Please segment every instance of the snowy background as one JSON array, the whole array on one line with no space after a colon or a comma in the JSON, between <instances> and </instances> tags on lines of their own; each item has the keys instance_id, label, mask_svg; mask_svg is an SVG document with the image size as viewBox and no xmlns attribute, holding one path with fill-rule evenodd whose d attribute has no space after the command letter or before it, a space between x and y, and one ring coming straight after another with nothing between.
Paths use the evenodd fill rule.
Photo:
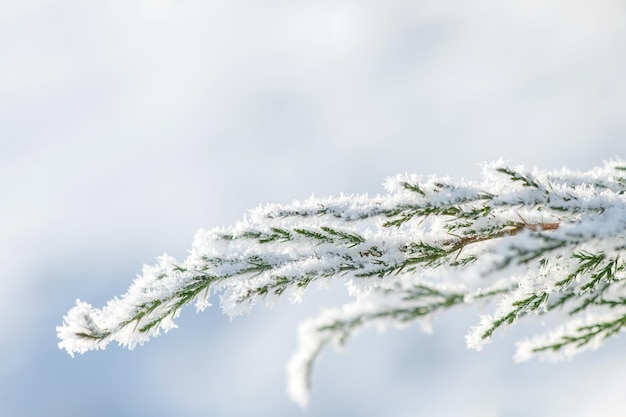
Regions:
<instances>
[{"instance_id":1,"label":"snowy background","mask_svg":"<svg viewBox=\"0 0 626 417\"><path fill-rule=\"evenodd\" d=\"M99 306L124 291L142 267L164 252L184 259L197 229L231 224L257 204L344 193L380 193L385 176L406 172L476 178L481 162L499 158L542 168L591 168L614 156L626 157L626 5L621 1L480 0L297 1L275 0L115 0L96 2L72 0L3 0L0 9L0 416L77 416L347 416L578 416L622 414L626 407L624 337L612 340L602 349L561 364L513 364L514 341L534 329L528 326L502 333L481 353L465 349L464 332L479 319L472 308L441 315L431 337L415 327L381 334L370 329L351 339L345 352L326 351L316 367L310 408L301 410L286 398L284 366L296 345L296 323L343 298L341 285L328 291L309 291L303 304L261 308L231 322L216 307L197 315L191 307L184 310L177 330L131 352L114 346L73 359L56 347L55 328L77 297Z\"/></svg>"}]
</instances>

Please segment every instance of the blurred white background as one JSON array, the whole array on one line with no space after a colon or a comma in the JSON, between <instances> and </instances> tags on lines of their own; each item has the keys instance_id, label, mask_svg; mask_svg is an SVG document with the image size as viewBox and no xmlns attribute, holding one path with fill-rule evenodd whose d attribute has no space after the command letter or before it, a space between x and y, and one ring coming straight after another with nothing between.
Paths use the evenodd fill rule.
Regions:
<instances>
[{"instance_id":1,"label":"blurred white background","mask_svg":"<svg viewBox=\"0 0 626 417\"><path fill-rule=\"evenodd\" d=\"M341 299L340 285L329 291L309 291L303 304L261 308L231 322L215 307L200 315L184 309L178 329L131 352L114 346L73 359L56 348L55 328L77 297L99 306L126 289L143 265L164 252L184 259L196 229L231 224L258 204L342 193L380 193L385 176L406 172L477 178L480 162L501 158L539 168L588 169L619 155L626 157L626 6L622 0L481 0L342 0L110 0L102 3L73 0L1 0L0 13L0 416L250 416L555 416L621 415L626 407L623 338L612 339L603 349L560 364L513 364L514 340L538 329L528 325L501 334L481 353L465 350L464 332L479 320L474 308L444 314L435 323L435 335L422 335L416 327L381 334L369 329L349 341L346 352L325 351L316 369L310 408L300 411L284 394L284 365L296 345L296 323Z\"/></svg>"}]
</instances>

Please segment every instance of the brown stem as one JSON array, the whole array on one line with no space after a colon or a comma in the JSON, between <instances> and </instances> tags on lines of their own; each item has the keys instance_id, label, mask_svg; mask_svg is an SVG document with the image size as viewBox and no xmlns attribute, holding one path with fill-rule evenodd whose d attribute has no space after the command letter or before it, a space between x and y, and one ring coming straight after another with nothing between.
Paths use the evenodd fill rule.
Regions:
<instances>
[{"instance_id":1,"label":"brown stem","mask_svg":"<svg viewBox=\"0 0 626 417\"><path fill-rule=\"evenodd\" d=\"M451 246L450 253L454 252L461 249L467 245L470 244L502 237L511 236L515 235L526 229L534 231L555 230L559 228L560 223L542 223L530 224L525 221L509 228L502 230L492 235L486 236L477 236L479 235L462 237L459 239L452 239L444 242L442 246Z\"/></svg>"}]
</instances>

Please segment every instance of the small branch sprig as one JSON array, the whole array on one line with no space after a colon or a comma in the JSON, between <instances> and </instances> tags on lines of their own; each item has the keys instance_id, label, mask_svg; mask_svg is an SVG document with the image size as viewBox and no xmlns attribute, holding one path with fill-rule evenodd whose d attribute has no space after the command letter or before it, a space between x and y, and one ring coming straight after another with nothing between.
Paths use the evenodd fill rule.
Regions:
<instances>
[{"instance_id":1,"label":"small branch sprig","mask_svg":"<svg viewBox=\"0 0 626 417\"><path fill-rule=\"evenodd\" d=\"M501 327L512 325L525 317L548 314L560 317L560 327L518 343L516 358L519 362L536 356L553 359L567 357L598 345L624 328L626 321L624 234L626 227L626 168L618 160L584 173L568 171L548 172L509 166L500 161L484 166L482 182L402 175L386 181L387 193L379 196L349 195L261 207L249 212L242 221L230 227L198 231L188 258L181 263L164 254L154 266L147 266L122 297L112 299L100 310L78 300L57 329L60 347L72 355L106 347L111 341L131 348L175 327L175 321L183 306L194 302L198 310L206 309L217 294L223 311L233 317L248 311L259 302L271 303L283 296L297 302L311 284L343 279L354 301L340 308L330 309L301 326L299 348L289 365L289 394L300 404L307 403L314 360L328 343L342 344L363 326L405 325L414 322L429 323L437 313L457 306L477 302L488 311L466 337L469 348L482 349Z\"/></svg>"}]
</instances>

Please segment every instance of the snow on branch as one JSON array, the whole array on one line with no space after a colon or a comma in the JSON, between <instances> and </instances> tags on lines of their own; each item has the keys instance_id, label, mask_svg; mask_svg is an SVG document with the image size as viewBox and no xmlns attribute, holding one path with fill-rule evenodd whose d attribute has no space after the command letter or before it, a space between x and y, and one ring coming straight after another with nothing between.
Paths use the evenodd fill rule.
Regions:
<instances>
[{"instance_id":1,"label":"snow on branch","mask_svg":"<svg viewBox=\"0 0 626 417\"><path fill-rule=\"evenodd\" d=\"M531 315L555 315L561 324L556 329L520 342L514 360L523 361L535 357L557 360L600 345L604 340L626 328L625 247L626 211L626 164L616 160L588 172L527 170L498 161L484 166L482 182L401 174L386 181L386 195L343 195L331 198L314 198L285 205L270 205L251 210L243 220L231 227L197 231L189 256L183 263L163 254L155 266L146 266L124 295L97 309L79 299L58 328L59 346L71 355L105 347L112 341L131 349L176 326L174 322L183 306L193 302L200 312L209 306L213 295L217 293L222 310L232 317L248 311L260 301L271 303L281 296L297 302L311 283L342 279L355 301L327 311L301 325L298 350L288 365L288 391L293 400L305 406L309 396L312 364L327 343L341 344L360 327L400 325L418 321L427 326L438 312L460 305L478 302L487 311L466 336L468 347L480 350L498 329Z\"/></svg>"}]
</instances>

